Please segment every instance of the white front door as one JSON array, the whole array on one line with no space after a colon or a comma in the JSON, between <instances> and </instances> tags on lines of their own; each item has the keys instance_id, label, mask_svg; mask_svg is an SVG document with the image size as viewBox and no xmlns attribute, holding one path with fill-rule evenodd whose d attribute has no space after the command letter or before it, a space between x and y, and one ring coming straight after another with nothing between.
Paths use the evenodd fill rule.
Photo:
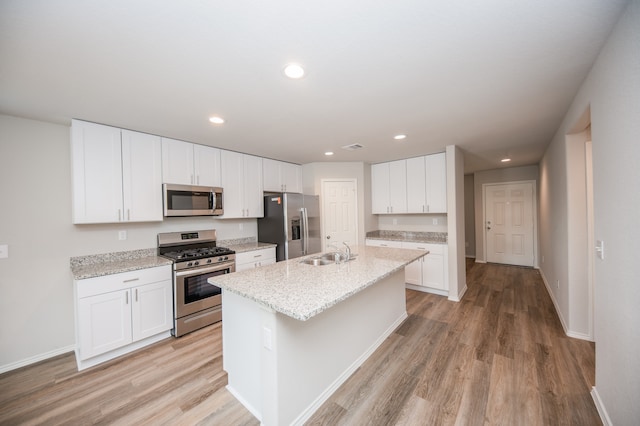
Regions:
<instances>
[{"instance_id":1,"label":"white front door","mask_svg":"<svg viewBox=\"0 0 640 426\"><path fill-rule=\"evenodd\" d=\"M357 186L355 180L322 180L322 195L323 247L323 252L330 249L329 245L332 244L341 249L343 247L342 243L345 242L350 245L357 245Z\"/></svg>"},{"instance_id":2,"label":"white front door","mask_svg":"<svg viewBox=\"0 0 640 426\"><path fill-rule=\"evenodd\" d=\"M487 262L526 266L534 266L534 190L532 181L531 182L515 183L485 185L484 197L485 217L485 234Z\"/></svg>"}]
</instances>

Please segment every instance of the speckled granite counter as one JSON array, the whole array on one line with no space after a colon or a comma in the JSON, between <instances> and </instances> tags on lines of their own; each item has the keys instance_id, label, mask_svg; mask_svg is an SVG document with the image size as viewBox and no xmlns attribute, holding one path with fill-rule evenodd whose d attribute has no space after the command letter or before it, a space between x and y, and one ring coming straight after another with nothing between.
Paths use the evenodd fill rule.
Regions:
<instances>
[{"instance_id":1,"label":"speckled granite counter","mask_svg":"<svg viewBox=\"0 0 640 426\"><path fill-rule=\"evenodd\" d=\"M257 242L256 241L248 242L237 242L234 240L228 240L226 241L218 241L217 245L229 248L237 253L241 253L246 252L258 250L266 248L276 247L278 244Z\"/></svg>"},{"instance_id":2,"label":"speckled granite counter","mask_svg":"<svg viewBox=\"0 0 640 426\"><path fill-rule=\"evenodd\" d=\"M394 241L440 244L447 244L447 238L448 234L445 232L421 232L399 231L393 231L380 230L374 231L367 232L366 237L368 239L374 239Z\"/></svg>"},{"instance_id":3,"label":"speckled granite counter","mask_svg":"<svg viewBox=\"0 0 640 426\"><path fill-rule=\"evenodd\" d=\"M75 280L86 279L96 277L137 270L172 264L171 260L156 255L158 249L147 249L82 256L72 257L70 260L71 271Z\"/></svg>"},{"instance_id":4,"label":"speckled granite counter","mask_svg":"<svg viewBox=\"0 0 640 426\"><path fill-rule=\"evenodd\" d=\"M316 255L307 256L232 274L213 277L208 281L228 291L240 295L295 319L305 321L366 288L426 254L426 251L360 246L354 246L351 251L358 256L347 263L318 266L313 266L301 263L302 259Z\"/></svg>"}]
</instances>

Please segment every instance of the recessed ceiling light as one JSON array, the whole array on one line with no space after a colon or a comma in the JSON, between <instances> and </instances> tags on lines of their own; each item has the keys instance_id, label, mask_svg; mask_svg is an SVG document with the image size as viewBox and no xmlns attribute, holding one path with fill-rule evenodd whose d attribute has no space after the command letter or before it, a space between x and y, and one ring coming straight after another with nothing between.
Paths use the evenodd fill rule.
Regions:
<instances>
[{"instance_id":1,"label":"recessed ceiling light","mask_svg":"<svg viewBox=\"0 0 640 426\"><path fill-rule=\"evenodd\" d=\"M510 162L511 160L510 158L506 157L504 158L503 159L502 157L501 162Z\"/></svg>"},{"instance_id":2,"label":"recessed ceiling light","mask_svg":"<svg viewBox=\"0 0 640 426\"><path fill-rule=\"evenodd\" d=\"M407 136L404 134L401 134L394 136L394 139L397 140L402 140L406 138Z\"/></svg>"},{"instance_id":3,"label":"recessed ceiling light","mask_svg":"<svg viewBox=\"0 0 640 426\"><path fill-rule=\"evenodd\" d=\"M224 119L218 116L213 116L209 118L209 121L214 124L222 124L225 122Z\"/></svg>"},{"instance_id":4,"label":"recessed ceiling light","mask_svg":"<svg viewBox=\"0 0 640 426\"><path fill-rule=\"evenodd\" d=\"M290 63L285 66L284 70L284 74L288 77L294 79L299 79L303 77L305 73L305 72L302 66L298 64L294 63Z\"/></svg>"},{"instance_id":5,"label":"recessed ceiling light","mask_svg":"<svg viewBox=\"0 0 640 426\"><path fill-rule=\"evenodd\" d=\"M330 151L326 151L328 152L325 152L325 156L330 156L334 155L334 152Z\"/></svg>"}]
</instances>

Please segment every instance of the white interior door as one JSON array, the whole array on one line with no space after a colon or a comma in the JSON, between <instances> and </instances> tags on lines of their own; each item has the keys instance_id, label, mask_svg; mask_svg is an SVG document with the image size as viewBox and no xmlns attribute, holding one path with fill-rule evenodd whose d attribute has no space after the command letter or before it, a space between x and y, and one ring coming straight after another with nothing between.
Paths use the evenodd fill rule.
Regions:
<instances>
[{"instance_id":1,"label":"white interior door","mask_svg":"<svg viewBox=\"0 0 640 426\"><path fill-rule=\"evenodd\" d=\"M350 245L357 245L357 189L355 180L322 180L322 196L323 246L323 251L328 250L330 244L335 244L338 248L342 248L342 243L345 242Z\"/></svg>"},{"instance_id":2,"label":"white interior door","mask_svg":"<svg viewBox=\"0 0 640 426\"><path fill-rule=\"evenodd\" d=\"M487 258L487 262L526 266L534 266L534 191L532 182L486 185L484 193L485 219L485 237Z\"/></svg>"}]
</instances>

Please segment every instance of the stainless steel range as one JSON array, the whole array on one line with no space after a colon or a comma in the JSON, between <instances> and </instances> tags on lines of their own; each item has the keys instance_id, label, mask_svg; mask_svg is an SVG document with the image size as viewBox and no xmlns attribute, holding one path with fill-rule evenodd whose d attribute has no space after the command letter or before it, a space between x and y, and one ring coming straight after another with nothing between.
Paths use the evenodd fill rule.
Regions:
<instances>
[{"instance_id":1,"label":"stainless steel range","mask_svg":"<svg viewBox=\"0 0 640 426\"><path fill-rule=\"evenodd\" d=\"M177 337L222 320L221 303L221 289L207 282L208 278L215 276L235 272L235 252L227 248L216 246L216 230L203 230L199 231L164 233L158 234L158 254L169 259L173 260L174 308L174 328L171 333Z\"/></svg>"}]
</instances>

